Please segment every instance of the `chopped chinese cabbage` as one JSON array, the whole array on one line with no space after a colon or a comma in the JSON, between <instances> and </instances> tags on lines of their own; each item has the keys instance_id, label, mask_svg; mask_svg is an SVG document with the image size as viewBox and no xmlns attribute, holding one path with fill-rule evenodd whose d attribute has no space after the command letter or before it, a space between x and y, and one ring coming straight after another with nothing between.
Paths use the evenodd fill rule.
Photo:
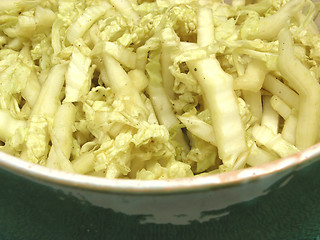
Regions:
<instances>
[{"instance_id":1,"label":"chopped chinese cabbage","mask_svg":"<svg viewBox=\"0 0 320 240\"><path fill-rule=\"evenodd\" d=\"M320 33L314 21L319 11L319 4L308 0L254 0L250 1L234 0L229 4L223 1L207 0L138 0L62 0L56 1L22 0L0 1L0 150L28 161L58 170L99 177L150 180L187 177L225 172L264 164L307 148L320 141L319 123L320 119Z\"/></svg>"}]
</instances>

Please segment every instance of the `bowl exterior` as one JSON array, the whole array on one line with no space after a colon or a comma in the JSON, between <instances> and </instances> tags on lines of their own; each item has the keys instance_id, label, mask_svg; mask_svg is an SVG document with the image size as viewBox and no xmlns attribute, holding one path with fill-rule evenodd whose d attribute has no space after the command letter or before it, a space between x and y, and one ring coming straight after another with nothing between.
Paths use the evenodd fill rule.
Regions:
<instances>
[{"instance_id":1,"label":"bowl exterior","mask_svg":"<svg viewBox=\"0 0 320 240\"><path fill-rule=\"evenodd\" d=\"M187 191L160 193L150 193L146 192L142 194L114 192L80 188L46 182L35 178L17 175L7 170L0 169L0 240L77 240L128 239L132 240L153 239L253 239L314 239L320 232L320 161L313 159L294 167L248 181L215 187Z\"/></svg>"}]
</instances>

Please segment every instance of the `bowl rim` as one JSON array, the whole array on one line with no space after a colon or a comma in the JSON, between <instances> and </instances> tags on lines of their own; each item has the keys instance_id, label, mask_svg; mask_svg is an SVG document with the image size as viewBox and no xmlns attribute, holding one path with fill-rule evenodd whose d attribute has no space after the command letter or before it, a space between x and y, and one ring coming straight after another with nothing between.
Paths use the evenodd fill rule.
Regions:
<instances>
[{"instance_id":1,"label":"bowl rim","mask_svg":"<svg viewBox=\"0 0 320 240\"><path fill-rule=\"evenodd\" d=\"M319 159L320 153L320 142L307 149L290 156L285 157L259 166L233 171L223 173L184 178L161 180L147 180L125 179L108 179L65 172L49 168L23 160L0 151L0 168L33 181L41 182L44 184L57 184L66 187L70 187L96 191L121 193L132 194L169 193L188 191L197 191L207 189L217 188L222 186L238 184L259 179L291 168L296 168L310 161Z\"/></svg>"}]
</instances>

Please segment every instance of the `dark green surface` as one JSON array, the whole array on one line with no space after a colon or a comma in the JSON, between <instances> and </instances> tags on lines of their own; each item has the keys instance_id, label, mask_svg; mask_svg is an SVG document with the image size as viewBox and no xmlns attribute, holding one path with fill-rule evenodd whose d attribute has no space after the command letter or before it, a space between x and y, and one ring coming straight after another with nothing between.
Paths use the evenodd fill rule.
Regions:
<instances>
[{"instance_id":1,"label":"dark green surface","mask_svg":"<svg viewBox=\"0 0 320 240\"><path fill-rule=\"evenodd\" d=\"M73 196L67 195L62 192L22 178L1 170L0 175L0 240L69 240L128 239L132 240L155 239L242 239L250 240L267 239L293 240L314 239L320 234L320 165L317 161L305 169L298 171L287 185L280 187L281 181L274 185L268 195L240 204L236 204L219 212L231 211L229 215L218 219L213 219L208 222L202 223L195 221L189 225L179 226L168 224L139 224L140 220L144 220L144 216L128 216L121 213L117 213L112 210L93 206L86 202L81 202ZM186 201L190 193L176 194L176 201ZM135 201L143 196L135 195L131 197ZM212 211L203 214L212 214ZM166 197L164 196L152 196L156 197ZM118 195L120 199L123 195Z\"/></svg>"}]
</instances>

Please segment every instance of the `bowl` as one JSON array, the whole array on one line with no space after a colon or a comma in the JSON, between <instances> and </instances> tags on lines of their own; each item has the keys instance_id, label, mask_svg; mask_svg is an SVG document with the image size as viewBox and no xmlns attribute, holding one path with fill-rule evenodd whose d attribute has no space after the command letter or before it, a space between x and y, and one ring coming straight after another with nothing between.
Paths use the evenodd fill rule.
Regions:
<instances>
[{"instance_id":1,"label":"bowl","mask_svg":"<svg viewBox=\"0 0 320 240\"><path fill-rule=\"evenodd\" d=\"M320 143L302 152L261 166L222 174L171 180L144 181L140 180L110 180L56 171L15 158L4 153L0 153L0 240L47 240L127 239L274 239L314 239L320 232Z\"/></svg>"},{"instance_id":2,"label":"bowl","mask_svg":"<svg viewBox=\"0 0 320 240\"><path fill-rule=\"evenodd\" d=\"M138 180L110 180L61 172L30 163L0 152L0 240L87 240L118 239L122 240L165 239L244 239L248 240L269 239L293 240L297 239L315 239L320 233L320 143L299 153L259 166L227 173L179 179L146 181Z\"/></svg>"}]
</instances>

